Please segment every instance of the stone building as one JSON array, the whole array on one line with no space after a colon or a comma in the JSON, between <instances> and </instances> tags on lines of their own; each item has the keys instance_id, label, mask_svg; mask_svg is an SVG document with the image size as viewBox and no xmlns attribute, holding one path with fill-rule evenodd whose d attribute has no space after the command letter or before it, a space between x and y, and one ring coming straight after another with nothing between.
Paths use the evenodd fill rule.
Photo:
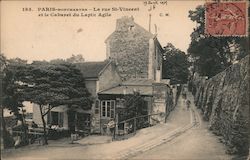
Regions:
<instances>
[{"instance_id":1,"label":"stone building","mask_svg":"<svg viewBox=\"0 0 250 160\"><path fill-rule=\"evenodd\" d=\"M162 64L161 66L162 58L162 54L163 50L156 36L151 33L136 23L134 21L134 17L121 17L123 18L117 19L115 31L105 40L106 46L106 55L107 59L112 59L117 64L118 70L124 81L130 78L143 78L155 80L158 78L160 81L162 73Z\"/></svg>"},{"instance_id":2,"label":"stone building","mask_svg":"<svg viewBox=\"0 0 250 160\"><path fill-rule=\"evenodd\" d=\"M157 123L164 123L168 114L174 107L172 89L169 84L162 80L162 56L163 50L158 40L156 35L154 35L139 25L135 23L133 17L121 17L123 18L117 19L115 31L105 40L106 46L106 58L115 62L117 69L123 80L122 84L98 92L98 98L100 102L101 113L100 114L101 123L100 130L102 134L108 134L107 125L110 120L115 118L116 112L120 108L124 108L121 103L125 95L133 94L134 91L139 92L146 102L145 107L148 115L152 115L149 120L150 125L153 125Z\"/></svg>"}]
</instances>

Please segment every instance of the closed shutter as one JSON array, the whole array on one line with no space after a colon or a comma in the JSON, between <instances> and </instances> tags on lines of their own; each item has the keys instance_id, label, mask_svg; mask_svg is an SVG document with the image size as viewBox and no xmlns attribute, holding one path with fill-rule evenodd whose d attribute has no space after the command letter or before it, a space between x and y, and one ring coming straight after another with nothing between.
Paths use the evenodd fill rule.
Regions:
<instances>
[{"instance_id":1,"label":"closed shutter","mask_svg":"<svg viewBox=\"0 0 250 160\"><path fill-rule=\"evenodd\" d=\"M59 127L63 127L63 122L64 116L64 112L59 112Z\"/></svg>"}]
</instances>

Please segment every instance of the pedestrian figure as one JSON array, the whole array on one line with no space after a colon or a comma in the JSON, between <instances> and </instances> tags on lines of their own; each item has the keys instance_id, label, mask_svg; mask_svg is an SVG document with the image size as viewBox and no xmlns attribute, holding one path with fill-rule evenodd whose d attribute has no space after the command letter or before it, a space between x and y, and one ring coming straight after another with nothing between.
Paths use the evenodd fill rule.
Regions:
<instances>
[{"instance_id":1,"label":"pedestrian figure","mask_svg":"<svg viewBox=\"0 0 250 160\"><path fill-rule=\"evenodd\" d=\"M185 91L183 91L182 96L185 100L187 96Z\"/></svg>"},{"instance_id":2,"label":"pedestrian figure","mask_svg":"<svg viewBox=\"0 0 250 160\"><path fill-rule=\"evenodd\" d=\"M189 110L191 102L189 102L191 101L187 99L186 103L187 107L187 110Z\"/></svg>"},{"instance_id":3,"label":"pedestrian figure","mask_svg":"<svg viewBox=\"0 0 250 160\"><path fill-rule=\"evenodd\" d=\"M109 129L112 136L112 141L114 137L115 125L115 121L112 119L110 119L109 124L108 122L107 126Z\"/></svg>"}]
</instances>

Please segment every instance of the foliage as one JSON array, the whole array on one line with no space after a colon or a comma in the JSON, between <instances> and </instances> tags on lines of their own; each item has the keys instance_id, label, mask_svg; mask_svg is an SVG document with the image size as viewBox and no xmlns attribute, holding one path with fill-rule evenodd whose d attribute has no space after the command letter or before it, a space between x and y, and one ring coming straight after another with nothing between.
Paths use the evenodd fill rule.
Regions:
<instances>
[{"instance_id":1,"label":"foliage","mask_svg":"<svg viewBox=\"0 0 250 160\"><path fill-rule=\"evenodd\" d=\"M82 56L81 54L77 54L77 55L72 54L72 56L71 57L66 59L67 62L72 63L81 63L85 61L85 60Z\"/></svg>"},{"instance_id":2,"label":"foliage","mask_svg":"<svg viewBox=\"0 0 250 160\"><path fill-rule=\"evenodd\" d=\"M130 119L133 119L127 122L130 123L134 126L134 119L132 118L135 118L139 116L148 115L147 106L146 102L140 94L139 92L134 92L134 94L130 95L128 95L124 96L124 104L125 108L121 110L118 110L118 116L119 122L122 121ZM138 129L146 127L145 125L148 125L147 120L149 118L145 117L143 117L135 120L137 121L136 124L137 124L136 127Z\"/></svg>"},{"instance_id":3,"label":"foliage","mask_svg":"<svg viewBox=\"0 0 250 160\"><path fill-rule=\"evenodd\" d=\"M27 64L26 65L25 61L20 61L20 59L13 59L6 62L6 66L3 71L4 75L2 83L3 91L3 100L2 102L3 106L7 108L13 112L16 117L20 120L22 120L21 116L19 115L19 111L23 106L23 104L22 104L25 100L23 87L20 83L20 76L18 76L18 73L22 71L26 66Z\"/></svg>"},{"instance_id":4,"label":"foliage","mask_svg":"<svg viewBox=\"0 0 250 160\"><path fill-rule=\"evenodd\" d=\"M194 72L198 72L203 76L211 77L220 72L233 63L238 60L239 60L247 55L248 46L246 37L219 37L207 36L204 31L205 27L205 11L204 6L199 6L193 11L189 11L189 18L197 24L195 29L191 34L191 43L189 47L188 52L194 63Z\"/></svg>"},{"instance_id":5,"label":"foliage","mask_svg":"<svg viewBox=\"0 0 250 160\"><path fill-rule=\"evenodd\" d=\"M45 144L47 144L46 126L44 117L47 115L52 108L57 107L61 105L66 105L70 108L74 109L75 107L80 108L86 110L91 108L92 99L90 98L90 94L86 88L84 81L83 75L81 73L73 64L65 62L59 63L51 63L44 61L35 61L31 64L27 64L24 60L16 59L14 60L10 60L7 66L4 71L5 74L3 83L4 96L3 101L4 106L10 109L17 114L20 107L23 107L22 104L23 101L29 101L36 104L39 106L44 129Z\"/></svg>"},{"instance_id":6,"label":"foliage","mask_svg":"<svg viewBox=\"0 0 250 160\"><path fill-rule=\"evenodd\" d=\"M77 55L72 54L71 57L70 57L66 59L67 60L63 59L58 58L60 59L54 59L49 62L56 64L57 63L61 64L59 63L66 63L64 62L73 63L81 63L85 62L85 60L81 54L77 54Z\"/></svg>"},{"instance_id":7,"label":"foliage","mask_svg":"<svg viewBox=\"0 0 250 160\"><path fill-rule=\"evenodd\" d=\"M27 100L34 103L38 104L39 106L44 128L44 133L46 139L46 126L44 118L49 112L52 108L57 107L61 105L66 105L70 108L78 107L85 110L90 109L92 101L90 94L87 90L85 86L84 79L80 71L72 64L66 62L62 63L55 64L46 62L36 61L30 65L29 72L25 73L23 79L22 83L27 84L25 92ZM45 144L47 144L47 140L45 139Z\"/></svg>"},{"instance_id":8,"label":"foliage","mask_svg":"<svg viewBox=\"0 0 250 160\"><path fill-rule=\"evenodd\" d=\"M169 79L171 80L171 84L182 84L187 82L189 73L188 66L189 68L189 63L186 54L180 50L175 48L171 43L168 43L164 49L165 51L163 55L163 75L162 75L164 79Z\"/></svg>"},{"instance_id":9,"label":"foliage","mask_svg":"<svg viewBox=\"0 0 250 160\"><path fill-rule=\"evenodd\" d=\"M4 148L9 148L13 146L14 146L14 141L10 135L6 128L6 125L5 120L3 114L3 107L4 107L2 102L3 102L4 97L3 94L2 82L3 76L4 75L3 72L7 64L7 60L5 56L1 53L0 54L0 81L1 79L0 84L0 95L1 101L0 99L1 107L1 128L3 139L3 144Z\"/></svg>"},{"instance_id":10,"label":"foliage","mask_svg":"<svg viewBox=\"0 0 250 160\"><path fill-rule=\"evenodd\" d=\"M2 72L6 65L7 61L5 56L1 53L0 54L0 71Z\"/></svg>"},{"instance_id":11,"label":"foliage","mask_svg":"<svg viewBox=\"0 0 250 160\"><path fill-rule=\"evenodd\" d=\"M49 104L52 108L61 105L67 105L70 107L78 106L83 108L81 109L89 109L91 102L89 98L90 94L87 90L85 86L84 79L80 71L73 65L69 63L65 63L55 64L46 62L42 62L36 61L31 64L31 69L24 82L31 85L26 90L29 96L30 101L40 105L44 105Z\"/></svg>"},{"instance_id":12,"label":"foliage","mask_svg":"<svg viewBox=\"0 0 250 160\"><path fill-rule=\"evenodd\" d=\"M27 131L25 127L24 116L22 111L21 113L20 110L24 111L23 110L23 103L25 100L24 96L23 87L20 83L20 77L16 75L19 71L23 69L27 65L25 61L18 58L16 59L7 60L6 58L0 58L4 60L3 75L2 84L1 88L3 95L1 95L2 109L5 108L9 109L12 113L14 113L15 117L22 122L21 128L24 133L22 137L22 144L27 144L28 142L27 135ZM9 147L13 145L13 141L6 129L5 122L4 118L2 121L3 129L3 134L5 138L4 141L4 145L5 147Z\"/></svg>"}]
</instances>

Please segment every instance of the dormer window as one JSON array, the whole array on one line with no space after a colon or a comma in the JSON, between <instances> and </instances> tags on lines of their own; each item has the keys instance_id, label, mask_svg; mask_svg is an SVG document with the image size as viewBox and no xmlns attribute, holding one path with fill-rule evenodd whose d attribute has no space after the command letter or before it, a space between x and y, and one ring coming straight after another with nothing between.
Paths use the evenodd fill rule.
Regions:
<instances>
[{"instance_id":1,"label":"dormer window","mask_svg":"<svg viewBox=\"0 0 250 160\"><path fill-rule=\"evenodd\" d=\"M134 25L130 25L129 27L129 31L133 31L134 29Z\"/></svg>"}]
</instances>

